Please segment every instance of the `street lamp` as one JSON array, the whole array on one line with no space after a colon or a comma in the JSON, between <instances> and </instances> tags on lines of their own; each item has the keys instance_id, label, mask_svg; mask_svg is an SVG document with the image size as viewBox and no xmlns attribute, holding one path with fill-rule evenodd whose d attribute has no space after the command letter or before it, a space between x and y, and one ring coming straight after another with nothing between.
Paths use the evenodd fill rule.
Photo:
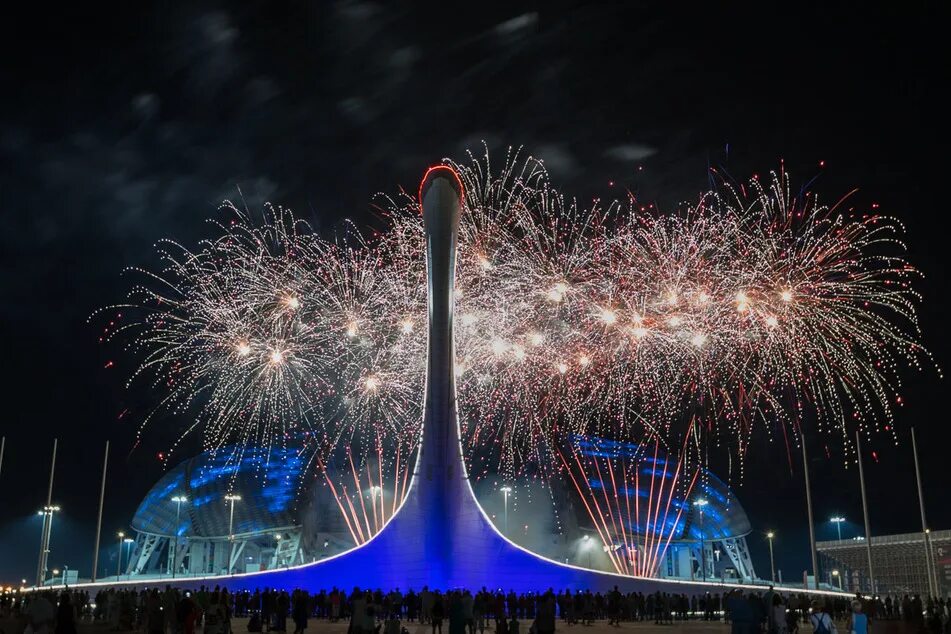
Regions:
<instances>
[{"instance_id":1,"label":"street lamp","mask_svg":"<svg viewBox=\"0 0 951 634\"><path fill-rule=\"evenodd\" d=\"M43 516L44 520L41 529L41 564L39 573L38 586L45 582L50 547L53 514L61 510L60 506L52 505L48 505L43 507L37 514Z\"/></svg>"},{"instance_id":2,"label":"street lamp","mask_svg":"<svg viewBox=\"0 0 951 634\"><path fill-rule=\"evenodd\" d=\"M126 556L127 562L128 567L131 563L131 544L133 544L135 540L131 538L127 537L122 542L127 545L127 551Z\"/></svg>"},{"instance_id":3,"label":"street lamp","mask_svg":"<svg viewBox=\"0 0 951 634\"><path fill-rule=\"evenodd\" d=\"M846 518L839 516L832 516L829 521L835 524L837 531L838 541L842 541L841 530L841 524L845 522Z\"/></svg>"},{"instance_id":4,"label":"street lamp","mask_svg":"<svg viewBox=\"0 0 951 634\"><path fill-rule=\"evenodd\" d=\"M702 581L705 581L705 576L706 572L705 565L705 539L703 527L704 508L708 503L707 499L699 498L693 504L699 508L700 518L700 522L701 552L700 550L701 558L701 571Z\"/></svg>"},{"instance_id":5,"label":"street lamp","mask_svg":"<svg viewBox=\"0 0 951 634\"><path fill-rule=\"evenodd\" d=\"M121 531L117 532L118 544L117 571L116 579L118 583L119 579L120 581L121 569L122 549L122 545L125 537L125 533Z\"/></svg>"},{"instance_id":6,"label":"street lamp","mask_svg":"<svg viewBox=\"0 0 951 634\"><path fill-rule=\"evenodd\" d=\"M773 531L768 531L766 535L769 544L769 548L771 568L771 581L775 584L776 580L774 560L773 541L775 534Z\"/></svg>"},{"instance_id":7,"label":"street lamp","mask_svg":"<svg viewBox=\"0 0 951 634\"><path fill-rule=\"evenodd\" d=\"M173 579L176 575L177 563L177 548L179 539L180 515L181 504L187 502L187 497L179 495L171 498L171 501L176 503L176 522L174 530L174 538L172 558L171 569L171 575Z\"/></svg>"},{"instance_id":8,"label":"street lamp","mask_svg":"<svg viewBox=\"0 0 951 634\"><path fill-rule=\"evenodd\" d=\"M512 490L512 488L508 486L504 486L499 489L504 494L504 532L507 536L508 530L508 498L509 494ZM587 536L584 537L587 539Z\"/></svg>"},{"instance_id":9,"label":"street lamp","mask_svg":"<svg viewBox=\"0 0 951 634\"><path fill-rule=\"evenodd\" d=\"M230 503L229 528L229 538L231 545L229 560L228 573L232 574L232 562L234 558L234 544L233 521L235 503L241 500L241 496L236 494L225 495L225 500Z\"/></svg>"},{"instance_id":10,"label":"street lamp","mask_svg":"<svg viewBox=\"0 0 951 634\"><path fill-rule=\"evenodd\" d=\"M837 569L833 569L831 573L833 577L837 579L837 585L840 591L844 590L843 589L842 581L839 570Z\"/></svg>"},{"instance_id":11,"label":"street lamp","mask_svg":"<svg viewBox=\"0 0 951 634\"><path fill-rule=\"evenodd\" d=\"M274 535L275 541L275 551L273 559L274 561L275 567L281 564L281 562L278 558L278 552L280 547L280 543L284 535L278 533Z\"/></svg>"}]
</instances>

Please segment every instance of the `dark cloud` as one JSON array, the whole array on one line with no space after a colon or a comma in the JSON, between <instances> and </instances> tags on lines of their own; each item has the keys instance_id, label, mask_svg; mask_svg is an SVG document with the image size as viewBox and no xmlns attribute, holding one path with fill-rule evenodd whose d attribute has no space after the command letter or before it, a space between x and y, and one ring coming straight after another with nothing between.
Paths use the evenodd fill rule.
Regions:
<instances>
[{"instance_id":1,"label":"dark cloud","mask_svg":"<svg viewBox=\"0 0 951 634\"><path fill-rule=\"evenodd\" d=\"M606 150L605 155L616 160L624 162L629 162L640 161L651 156L658 151L654 148L646 145L633 143L618 145L611 147Z\"/></svg>"}]
</instances>

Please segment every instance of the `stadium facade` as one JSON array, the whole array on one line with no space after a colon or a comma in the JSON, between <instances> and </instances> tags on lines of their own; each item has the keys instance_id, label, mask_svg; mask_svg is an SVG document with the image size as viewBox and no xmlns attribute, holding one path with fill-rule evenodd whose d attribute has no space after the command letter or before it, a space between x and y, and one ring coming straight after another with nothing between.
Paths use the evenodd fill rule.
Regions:
<instances>
[{"instance_id":1,"label":"stadium facade","mask_svg":"<svg viewBox=\"0 0 951 634\"><path fill-rule=\"evenodd\" d=\"M826 581L847 591L891 595L918 594L922 596L948 596L951 592L951 530L930 531L927 538L924 532L879 536L873 536L871 540L872 571L874 575L874 591L869 573L868 549L864 538L825 541L817 542L817 549L822 560L821 569L825 571Z\"/></svg>"},{"instance_id":2,"label":"stadium facade","mask_svg":"<svg viewBox=\"0 0 951 634\"><path fill-rule=\"evenodd\" d=\"M165 474L142 500L130 524L136 535L123 578L137 579L258 572L318 561L357 547L327 486L308 475L306 461L294 451L279 448L245 453L236 459L234 452L227 448L186 460ZM752 583L756 579L745 538L752 531L748 517L731 489L710 471L702 473L702 484L685 500L682 490L671 495L670 507L684 512L658 525L657 538L668 544L658 571L658 577L689 580L705 578ZM497 529L520 546L553 560L612 571L606 548L621 549L623 543L604 544L587 517L576 511L584 505L577 493L556 483L522 485L518 503L501 494L501 479L485 478L473 486L477 500ZM576 437L574 441L582 456L640 457L639 466L645 477L641 488L625 488L620 494L644 502L639 516L630 518L625 530L636 537L631 541L643 548L653 521L647 510L648 477L654 475L656 491L674 487L673 472L664 453L645 455L638 445L601 439ZM378 491L353 493L357 496L379 495L390 501L393 491L384 487ZM592 476L587 483L598 496L608 484ZM702 509L691 502L699 498L708 502Z\"/></svg>"}]
</instances>

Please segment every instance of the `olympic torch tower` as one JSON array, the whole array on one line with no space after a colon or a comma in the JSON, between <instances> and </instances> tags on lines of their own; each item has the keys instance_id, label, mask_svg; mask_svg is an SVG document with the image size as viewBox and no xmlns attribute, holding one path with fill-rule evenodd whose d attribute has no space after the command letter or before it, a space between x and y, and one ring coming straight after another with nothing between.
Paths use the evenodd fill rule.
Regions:
<instances>
[{"instance_id":1,"label":"olympic torch tower","mask_svg":"<svg viewBox=\"0 0 951 634\"><path fill-rule=\"evenodd\" d=\"M464 191L458 175L446 165L428 169L418 191L425 229L428 282L428 350L422 440L409 491L393 518L368 542L349 551L312 563L275 571L161 581L182 587L194 587L197 582L222 584L233 590L272 587L317 589L322 588L423 588L503 588L523 592L558 588L605 590L617 585L625 591L722 591L718 583L680 582L631 577L584 569L545 559L509 541L497 531L476 500L465 469L456 404L453 329L454 290L457 237ZM132 585L154 581L129 581L91 585Z\"/></svg>"}]
</instances>

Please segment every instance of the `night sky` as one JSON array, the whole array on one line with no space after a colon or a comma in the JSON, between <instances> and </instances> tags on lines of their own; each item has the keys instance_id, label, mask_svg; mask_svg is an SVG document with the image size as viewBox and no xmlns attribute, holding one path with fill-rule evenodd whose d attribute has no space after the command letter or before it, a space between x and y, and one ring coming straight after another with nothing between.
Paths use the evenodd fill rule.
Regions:
<instances>
[{"instance_id":1,"label":"night sky","mask_svg":"<svg viewBox=\"0 0 951 634\"><path fill-rule=\"evenodd\" d=\"M876 204L908 226L909 259L923 271L922 339L945 368L950 355L944 332L948 238L944 229L947 114L937 3L893 3L881 10L850 3L839 9L772 3L739 8L660 9L632 2L629 9L543 2L494 10L489 3L378 3L359 1L297 3L126 3L109 12L83 13L84 5L35 3L0 21L0 215L0 334L3 381L0 434L8 437L0 490L0 582L34 579L51 445L61 439L53 499L65 508L54 526L50 567L69 566L89 575L103 444L113 442L104 526L103 566L115 570L114 532L127 526L138 502L164 470L156 454L166 448L178 429L154 429L135 447L135 434L155 395L123 389L133 360L120 349L101 346L87 318L96 308L122 299L131 282L122 268L155 264L151 246L166 236L190 245L207 234L219 202L241 191L252 210L266 200L287 206L325 232L349 217L364 227L375 221L369 204L374 193L415 187L424 168L446 156L463 159L466 148L520 146L545 160L556 186L583 201L624 195L625 187L667 209L707 188L709 166L742 178L785 166L797 184L819 175L813 189L830 203L857 187L856 205ZM908 426L918 431L930 522L935 529L951 528L947 386L928 368L905 372L898 447L884 434L867 447L872 529L877 534L920 530ZM739 495L756 530L748 539L761 576L769 573L764 530L777 529L777 563L787 580L800 578L809 555L800 465L762 434L754 437ZM835 436L810 440L819 539L834 537L829 515L845 514L847 536L862 531L856 470L846 468Z\"/></svg>"}]
</instances>

